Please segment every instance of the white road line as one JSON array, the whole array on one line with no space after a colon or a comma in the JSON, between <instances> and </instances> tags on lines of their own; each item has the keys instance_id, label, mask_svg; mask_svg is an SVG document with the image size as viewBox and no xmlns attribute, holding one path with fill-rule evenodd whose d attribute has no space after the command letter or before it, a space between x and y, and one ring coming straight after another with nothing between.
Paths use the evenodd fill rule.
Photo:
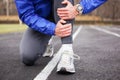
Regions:
<instances>
[{"instance_id":1,"label":"white road line","mask_svg":"<svg viewBox=\"0 0 120 80\"><path fill-rule=\"evenodd\" d=\"M120 30L120 26L114 26L111 25L107 26L101 26L104 27L105 29L116 30Z\"/></svg>"},{"instance_id":2,"label":"white road line","mask_svg":"<svg viewBox=\"0 0 120 80\"><path fill-rule=\"evenodd\" d=\"M120 37L120 34L118 34L114 32L109 31L105 29L100 28L92 26L91 27L91 28L95 29L99 31L100 31L113 35L117 37Z\"/></svg>"},{"instance_id":3,"label":"white road line","mask_svg":"<svg viewBox=\"0 0 120 80\"><path fill-rule=\"evenodd\" d=\"M80 31L81 31L82 27L81 25L74 34L73 37L73 42L74 40Z\"/></svg>"},{"instance_id":4,"label":"white road line","mask_svg":"<svg viewBox=\"0 0 120 80\"><path fill-rule=\"evenodd\" d=\"M47 65L34 79L32 80L47 80L48 77L56 66L59 60L61 55L61 50L62 52L61 47L57 53ZM80 26L74 34L73 36L73 40L74 40L82 28L82 26Z\"/></svg>"},{"instance_id":5,"label":"white road line","mask_svg":"<svg viewBox=\"0 0 120 80\"><path fill-rule=\"evenodd\" d=\"M117 30L118 30L119 32L120 28L114 28L116 27L112 28L114 27L110 28L112 27L107 27L108 29Z\"/></svg>"}]
</instances>

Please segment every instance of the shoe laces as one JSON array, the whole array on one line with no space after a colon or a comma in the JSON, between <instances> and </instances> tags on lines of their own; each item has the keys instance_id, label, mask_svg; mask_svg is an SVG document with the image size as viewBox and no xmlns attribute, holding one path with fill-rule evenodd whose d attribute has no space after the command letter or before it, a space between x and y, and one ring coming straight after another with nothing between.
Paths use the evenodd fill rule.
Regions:
<instances>
[{"instance_id":1,"label":"shoe laces","mask_svg":"<svg viewBox=\"0 0 120 80\"><path fill-rule=\"evenodd\" d=\"M50 53L52 50L52 45L47 45L46 53Z\"/></svg>"},{"instance_id":2,"label":"shoe laces","mask_svg":"<svg viewBox=\"0 0 120 80\"><path fill-rule=\"evenodd\" d=\"M76 54L73 53L73 51L71 55L70 52L71 51L64 51L62 55L66 54L67 55L68 55L72 58L76 60L80 60L80 56Z\"/></svg>"},{"instance_id":3,"label":"shoe laces","mask_svg":"<svg viewBox=\"0 0 120 80\"><path fill-rule=\"evenodd\" d=\"M71 64L72 59L79 60L80 60L80 57L78 55L74 54L73 53L72 51L72 55L70 51L64 51L62 55L62 58L61 59L64 64L67 65Z\"/></svg>"}]
</instances>

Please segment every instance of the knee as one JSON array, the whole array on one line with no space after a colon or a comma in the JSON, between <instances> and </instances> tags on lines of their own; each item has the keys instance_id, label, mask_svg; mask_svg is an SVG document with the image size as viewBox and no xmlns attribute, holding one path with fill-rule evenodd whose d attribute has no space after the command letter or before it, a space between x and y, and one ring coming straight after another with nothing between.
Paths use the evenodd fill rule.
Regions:
<instances>
[{"instance_id":1,"label":"knee","mask_svg":"<svg viewBox=\"0 0 120 80\"><path fill-rule=\"evenodd\" d=\"M27 58L22 58L22 63L26 65L27 66L33 66L35 62L35 61L32 60Z\"/></svg>"},{"instance_id":2,"label":"knee","mask_svg":"<svg viewBox=\"0 0 120 80\"><path fill-rule=\"evenodd\" d=\"M32 66L36 63L34 62L38 59L36 57L32 57L23 55L24 56L21 56L22 63L26 65L27 66Z\"/></svg>"}]
</instances>

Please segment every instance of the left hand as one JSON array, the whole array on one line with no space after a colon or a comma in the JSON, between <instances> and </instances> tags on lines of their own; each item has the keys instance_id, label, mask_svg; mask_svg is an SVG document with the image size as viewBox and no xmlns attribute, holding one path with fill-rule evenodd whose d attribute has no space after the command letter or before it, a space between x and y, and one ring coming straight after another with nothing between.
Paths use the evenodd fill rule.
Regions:
<instances>
[{"instance_id":1,"label":"left hand","mask_svg":"<svg viewBox=\"0 0 120 80\"><path fill-rule=\"evenodd\" d=\"M57 9L58 16L62 19L64 20L73 19L77 16L76 15L80 14L76 11L76 9L77 7L72 5L71 2L67 1L69 0L65 0L61 3L64 5L66 5L66 7L60 8Z\"/></svg>"}]
</instances>

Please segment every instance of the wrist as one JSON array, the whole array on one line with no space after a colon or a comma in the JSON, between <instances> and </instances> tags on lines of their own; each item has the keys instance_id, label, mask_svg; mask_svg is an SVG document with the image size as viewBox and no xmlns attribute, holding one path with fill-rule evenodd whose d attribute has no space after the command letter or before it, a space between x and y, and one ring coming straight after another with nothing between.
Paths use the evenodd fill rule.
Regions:
<instances>
[{"instance_id":1,"label":"wrist","mask_svg":"<svg viewBox=\"0 0 120 80\"><path fill-rule=\"evenodd\" d=\"M74 8L75 10L75 14L78 15L79 15L79 12L77 10L77 6L75 4Z\"/></svg>"},{"instance_id":2,"label":"wrist","mask_svg":"<svg viewBox=\"0 0 120 80\"><path fill-rule=\"evenodd\" d=\"M81 15L83 11L83 7L79 4L74 5L76 6L76 11L79 12L77 13Z\"/></svg>"}]
</instances>

